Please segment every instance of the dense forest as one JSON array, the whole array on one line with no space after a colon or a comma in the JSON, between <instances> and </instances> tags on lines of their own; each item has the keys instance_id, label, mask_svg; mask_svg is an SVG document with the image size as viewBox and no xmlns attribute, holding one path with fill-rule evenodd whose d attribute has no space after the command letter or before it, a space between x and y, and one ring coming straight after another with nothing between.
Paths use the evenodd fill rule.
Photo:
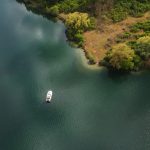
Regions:
<instances>
[{"instance_id":1,"label":"dense forest","mask_svg":"<svg viewBox=\"0 0 150 150\"><path fill-rule=\"evenodd\" d=\"M42 15L48 18L59 18L65 23L66 27L66 34L71 44L77 47L82 47L85 51L85 53L90 63L102 65L114 70L129 71L136 71L146 67L150 67L150 0L16 0L19 2L23 2L28 10L32 10L34 12Z\"/></svg>"}]
</instances>

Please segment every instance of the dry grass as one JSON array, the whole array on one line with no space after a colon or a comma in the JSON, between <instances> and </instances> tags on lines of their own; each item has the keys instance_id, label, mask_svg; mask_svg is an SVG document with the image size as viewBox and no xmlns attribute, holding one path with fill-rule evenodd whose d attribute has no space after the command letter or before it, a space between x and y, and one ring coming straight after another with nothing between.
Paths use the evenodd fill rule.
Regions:
<instances>
[{"instance_id":1,"label":"dry grass","mask_svg":"<svg viewBox=\"0 0 150 150\"><path fill-rule=\"evenodd\" d=\"M116 44L115 39L117 36L118 35L124 32L124 31L128 31L128 27L138 22L144 21L150 18L150 12L146 12L144 16L138 18L130 17L129 17L123 21L118 23L112 24L107 24L103 25L103 27L101 31L93 30L95 31L89 31L84 33L85 42L84 44L84 48L87 54L93 57L96 63L103 59L107 51L111 47L115 44Z\"/></svg>"}]
</instances>

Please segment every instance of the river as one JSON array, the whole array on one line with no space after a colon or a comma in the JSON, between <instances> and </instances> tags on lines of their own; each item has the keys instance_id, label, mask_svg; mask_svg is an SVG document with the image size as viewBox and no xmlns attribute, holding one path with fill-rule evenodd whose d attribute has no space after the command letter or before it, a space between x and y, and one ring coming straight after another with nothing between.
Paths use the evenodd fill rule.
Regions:
<instances>
[{"instance_id":1,"label":"river","mask_svg":"<svg viewBox=\"0 0 150 150\"><path fill-rule=\"evenodd\" d=\"M14 0L1 0L0 11L0 101L0 150L150 150L150 72L146 71L139 73L124 75L110 74L106 69L93 69L84 64L84 55L79 49L71 48L68 44L64 33L65 29L61 22L54 23L39 15L34 14L26 9L24 5L18 3ZM49 89L52 89L54 94L51 105L44 102L46 94Z\"/></svg>"}]
</instances>

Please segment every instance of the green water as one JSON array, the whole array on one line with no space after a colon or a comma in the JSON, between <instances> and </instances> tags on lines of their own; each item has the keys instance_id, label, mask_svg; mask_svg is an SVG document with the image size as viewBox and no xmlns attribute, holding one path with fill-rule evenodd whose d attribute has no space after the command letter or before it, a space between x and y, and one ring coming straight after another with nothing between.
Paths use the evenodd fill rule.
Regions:
<instances>
[{"instance_id":1,"label":"green water","mask_svg":"<svg viewBox=\"0 0 150 150\"><path fill-rule=\"evenodd\" d=\"M66 41L64 31L64 27L62 23L54 23L44 18L26 10L24 6L18 3L14 0L1 0L0 9L0 150L150 150L150 72L144 72L132 75L117 75L108 73L106 70L93 70L84 65L80 50L71 48ZM44 104L46 94L49 89L54 91L53 100L51 104Z\"/></svg>"}]
</instances>

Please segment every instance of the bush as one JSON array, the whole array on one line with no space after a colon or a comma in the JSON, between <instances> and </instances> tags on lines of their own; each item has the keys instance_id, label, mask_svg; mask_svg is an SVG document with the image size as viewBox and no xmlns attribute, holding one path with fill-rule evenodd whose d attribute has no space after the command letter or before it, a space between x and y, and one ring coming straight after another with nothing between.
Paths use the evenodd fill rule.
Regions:
<instances>
[{"instance_id":1,"label":"bush","mask_svg":"<svg viewBox=\"0 0 150 150\"><path fill-rule=\"evenodd\" d=\"M51 14L53 16L58 16L59 14L59 7L56 5L53 6L49 8L46 8L47 12Z\"/></svg>"},{"instance_id":2,"label":"bush","mask_svg":"<svg viewBox=\"0 0 150 150\"><path fill-rule=\"evenodd\" d=\"M150 32L150 22L148 19L148 21L136 23L136 24L130 27L130 31L133 32L139 32L137 31L143 30L145 32Z\"/></svg>"},{"instance_id":3,"label":"bush","mask_svg":"<svg viewBox=\"0 0 150 150\"><path fill-rule=\"evenodd\" d=\"M72 13L68 14L68 15L65 22L67 29L67 36L69 39L70 40L76 42L77 45L78 43L78 46L82 46L84 41L83 38L82 33L93 28L94 24L92 19L91 19L87 13L83 13L75 12L76 13Z\"/></svg>"},{"instance_id":4,"label":"bush","mask_svg":"<svg viewBox=\"0 0 150 150\"><path fill-rule=\"evenodd\" d=\"M64 1L63 1L58 4L61 12L70 13L68 12L73 12L78 10L80 6L78 1L76 0L66 0Z\"/></svg>"},{"instance_id":5,"label":"bush","mask_svg":"<svg viewBox=\"0 0 150 150\"><path fill-rule=\"evenodd\" d=\"M127 15L132 15L130 16L138 17L142 16L145 12L150 10L150 4L149 0L115 0L115 4L113 8L108 15L110 19L111 18L114 22L118 22L121 21L127 17Z\"/></svg>"},{"instance_id":6,"label":"bush","mask_svg":"<svg viewBox=\"0 0 150 150\"><path fill-rule=\"evenodd\" d=\"M146 37L142 37L138 39L136 44L135 47L135 51L143 60L147 60L150 59L150 36L144 36Z\"/></svg>"},{"instance_id":7,"label":"bush","mask_svg":"<svg viewBox=\"0 0 150 150\"><path fill-rule=\"evenodd\" d=\"M84 38L82 34L77 33L76 35L75 33L74 39L75 37L75 41L78 46L78 47L82 47L84 42Z\"/></svg>"},{"instance_id":8,"label":"bush","mask_svg":"<svg viewBox=\"0 0 150 150\"><path fill-rule=\"evenodd\" d=\"M93 23L90 18L88 14L87 13L83 13L75 12L76 13L72 13L68 14L67 19L66 17L66 21L65 23L67 28L73 30L75 30L76 33L81 33L87 30L88 30L93 27Z\"/></svg>"},{"instance_id":9,"label":"bush","mask_svg":"<svg viewBox=\"0 0 150 150\"><path fill-rule=\"evenodd\" d=\"M109 15L109 17L114 21L112 22L117 22L121 21L127 17L128 13L127 12L123 7L119 6L113 9L112 10Z\"/></svg>"},{"instance_id":10,"label":"bush","mask_svg":"<svg viewBox=\"0 0 150 150\"><path fill-rule=\"evenodd\" d=\"M149 10L150 8L150 4L147 2L141 2L143 1L140 2L136 0L132 0L134 1L131 3L129 14L135 17L139 17L143 15L143 13Z\"/></svg>"},{"instance_id":11,"label":"bush","mask_svg":"<svg viewBox=\"0 0 150 150\"><path fill-rule=\"evenodd\" d=\"M125 44L119 44L115 46L114 46L111 51L110 51L107 53L105 58L104 59L103 64L107 65L107 67L110 67L116 70L121 70L128 71L133 70L139 66L140 62L141 62L140 57L138 57L130 47Z\"/></svg>"}]
</instances>

